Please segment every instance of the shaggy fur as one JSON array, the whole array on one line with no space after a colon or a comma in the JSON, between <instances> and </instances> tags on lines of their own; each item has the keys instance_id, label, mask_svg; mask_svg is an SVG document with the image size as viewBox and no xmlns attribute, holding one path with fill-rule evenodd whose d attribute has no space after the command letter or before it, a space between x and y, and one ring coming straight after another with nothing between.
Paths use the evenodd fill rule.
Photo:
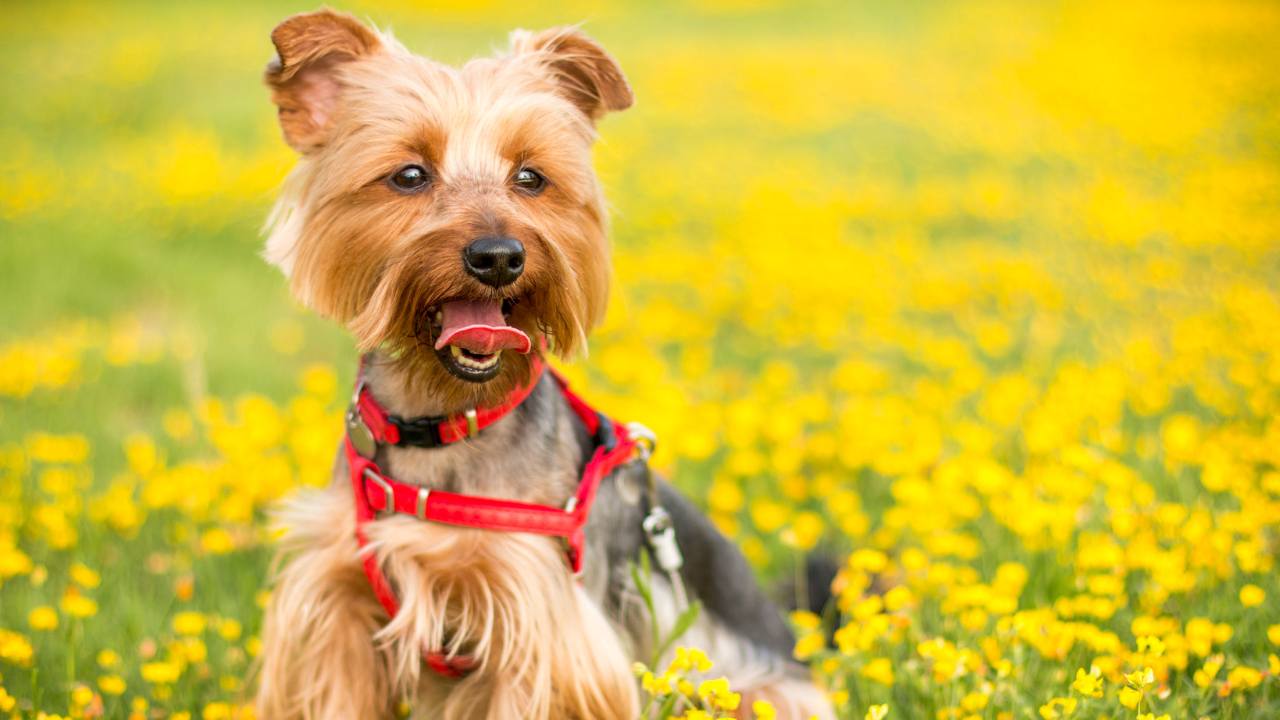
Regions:
<instances>
[{"instance_id":1,"label":"shaggy fur","mask_svg":"<svg viewBox=\"0 0 1280 720\"><path fill-rule=\"evenodd\" d=\"M564 354L580 349L605 310L609 270L605 209L590 159L596 120L632 104L632 93L614 59L575 28L513 33L509 53L451 68L421 58L347 15L324 11L289 18L271 33L278 55L265 74L286 141L302 154L269 221L266 257L283 270L300 301L349 328L366 354L365 382L382 406L400 417L447 414L498 401L530 376L530 357L502 350L497 375L485 382L467 382L448 372L430 344L427 310L456 299L512 302L508 321L542 347ZM395 588L402 610L388 619L362 571L345 459L339 459L330 489L302 493L279 510L282 562L265 620L257 708L266 720L391 717L402 699L418 718L630 720L640 708L630 661L646 656L649 620L628 573L645 541L640 529L643 466L631 466L604 480L588 526L584 576L573 578L557 540L528 534L487 532L388 516L365 525L369 546ZM685 557L684 581L706 609L688 638L710 651L736 688L777 703L782 718L834 717L827 700L790 656L792 638L737 551L686 501L663 482L660 499L672 514ZM551 379L545 376L524 403L474 439L435 449L383 445L374 459L393 478L435 489L560 506L573 494L592 444ZM527 256L519 279L498 291L466 275L459 260L469 242L493 234L520 240ZM424 649L471 656L478 667L463 679L447 680L423 668ZM431 185L424 192L399 193L387 179L409 163L430 169ZM535 196L513 189L513 174L534 166L548 181ZM657 620L668 627L678 610L667 583L657 582Z\"/></svg>"}]
</instances>

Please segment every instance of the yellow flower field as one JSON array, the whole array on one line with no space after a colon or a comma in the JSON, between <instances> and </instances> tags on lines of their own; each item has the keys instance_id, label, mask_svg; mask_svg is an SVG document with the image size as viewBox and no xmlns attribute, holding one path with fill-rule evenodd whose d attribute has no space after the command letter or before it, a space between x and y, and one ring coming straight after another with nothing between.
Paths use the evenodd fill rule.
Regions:
<instances>
[{"instance_id":1,"label":"yellow flower field","mask_svg":"<svg viewBox=\"0 0 1280 720\"><path fill-rule=\"evenodd\" d=\"M568 372L586 396L621 419L644 421L661 437L656 462L739 543L770 587L781 587L811 551L840 562L832 639L818 616L794 614L798 647L848 720L1271 718L1280 716L1280 48L1280 4L1151 2L782 3L771 0L701 0L676 4L357 3L344 7L393 30L413 49L453 62L502 44L507 29L581 21L628 69L638 107L604 122L597 160L615 212L616 282L609 318ZM280 277L258 257L258 228L290 160L259 79L274 22L306 6L280 3L27 4L4 8L0 180L0 708L0 718L246 718L271 549L264 511L297 486L326 483L356 358L345 335L292 304ZM724 717L740 700L698 648L682 648L670 667L637 669L656 718L686 696L686 719Z\"/></svg>"}]
</instances>

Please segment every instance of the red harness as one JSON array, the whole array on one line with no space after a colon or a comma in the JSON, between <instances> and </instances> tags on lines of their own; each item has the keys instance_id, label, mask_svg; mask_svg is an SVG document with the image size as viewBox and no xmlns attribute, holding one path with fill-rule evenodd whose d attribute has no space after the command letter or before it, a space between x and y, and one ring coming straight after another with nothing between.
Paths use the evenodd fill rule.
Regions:
<instances>
[{"instance_id":1,"label":"red harness","mask_svg":"<svg viewBox=\"0 0 1280 720\"><path fill-rule=\"evenodd\" d=\"M383 514L400 513L423 520L458 526L505 532L523 532L565 538L569 566L576 576L582 571L585 537L584 530L599 485L612 471L635 458L638 445L626 426L601 415L571 391L563 377L550 370L563 395L591 435L595 446L586 464L577 490L563 508L433 490L395 480L382 472L373 459L378 444L438 447L467 439L504 416L526 399L543 375L544 364L535 355L529 384L515 389L500 406L475 409L451 416L405 420L389 415L359 381L347 419L348 430L344 446L355 498L357 542L363 551L368 543L364 526ZM363 566L374 593L390 617L397 615L399 603L373 552L364 552ZM474 667L474 659L427 650L423 659L433 671L450 678L461 677Z\"/></svg>"}]
</instances>

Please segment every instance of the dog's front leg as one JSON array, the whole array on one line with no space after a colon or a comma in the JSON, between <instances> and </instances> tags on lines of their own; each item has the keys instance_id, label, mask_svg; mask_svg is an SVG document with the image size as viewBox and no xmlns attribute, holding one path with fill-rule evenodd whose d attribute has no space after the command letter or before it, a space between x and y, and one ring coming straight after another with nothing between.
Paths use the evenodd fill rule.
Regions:
<instances>
[{"instance_id":1,"label":"dog's front leg","mask_svg":"<svg viewBox=\"0 0 1280 720\"><path fill-rule=\"evenodd\" d=\"M288 559L279 574L264 621L259 687L256 704L259 716L265 720L337 720L390 718L392 694L384 655L375 647L373 636L384 620L358 563L349 501L335 490L302 494L280 513L286 532L283 542Z\"/></svg>"}]
</instances>

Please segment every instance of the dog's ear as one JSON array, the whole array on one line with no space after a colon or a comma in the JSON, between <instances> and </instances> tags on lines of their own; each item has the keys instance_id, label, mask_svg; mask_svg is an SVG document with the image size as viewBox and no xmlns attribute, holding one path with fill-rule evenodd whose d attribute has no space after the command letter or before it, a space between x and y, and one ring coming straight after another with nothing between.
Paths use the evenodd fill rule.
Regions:
<instances>
[{"instance_id":1,"label":"dog's ear","mask_svg":"<svg viewBox=\"0 0 1280 720\"><path fill-rule=\"evenodd\" d=\"M623 110L633 105L634 95L617 61L598 44L575 27L556 27L536 33L519 29L511 35L511 50L516 55L529 54L549 71L561 93L593 120L597 120L607 112Z\"/></svg>"},{"instance_id":2,"label":"dog's ear","mask_svg":"<svg viewBox=\"0 0 1280 720\"><path fill-rule=\"evenodd\" d=\"M350 15L323 9L316 12L294 15L281 22L270 35L277 54L267 66L264 79L272 91L272 100L278 107L279 120L286 142L301 153L307 153L323 145L327 138L342 89L334 73L341 64L365 57L381 50L382 44L376 33Z\"/></svg>"}]
</instances>

